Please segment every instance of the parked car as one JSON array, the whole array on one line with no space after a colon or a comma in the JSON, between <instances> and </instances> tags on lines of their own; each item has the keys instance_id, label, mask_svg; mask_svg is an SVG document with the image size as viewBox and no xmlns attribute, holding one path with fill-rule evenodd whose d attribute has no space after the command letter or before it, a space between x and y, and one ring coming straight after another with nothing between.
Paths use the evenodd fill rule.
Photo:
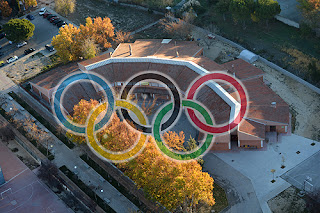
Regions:
<instances>
[{"instance_id":1,"label":"parked car","mask_svg":"<svg viewBox=\"0 0 320 213\"><path fill-rule=\"evenodd\" d=\"M52 22L55 26L58 22L63 21L59 18L56 18L58 19L56 19Z\"/></svg>"},{"instance_id":2,"label":"parked car","mask_svg":"<svg viewBox=\"0 0 320 213\"><path fill-rule=\"evenodd\" d=\"M1 33L0 35L0 39L4 38L6 35L5 33Z\"/></svg>"},{"instance_id":3,"label":"parked car","mask_svg":"<svg viewBox=\"0 0 320 213\"><path fill-rule=\"evenodd\" d=\"M25 17L30 20L34 20L34 16L30 14Z\"/></svg>"},{"instance_id":4,"label":"parked car","mask_svg":"<svg viewBox=\"0 0 320 213\"><path fill-rule=\"evenodd\" d=\"M51 14L46 17L47 19L48 20L49 20L54 17L58 17L55 15Z\"/></svg>"},{"instance_id":5,"label":"parked car","mask_svg":"<svg viewBox=\"0 0 320 213\"><path fill-rule=\"evenodd\" d=\"M52 17L50 20L51 23L55 20L60 18L56 16L57 17Z\"/></svg>"},{"instance_id":6,"label":"parked car","mask_svg":"<svg viewBox=\"0 0 320 213\"><path fill-rule=\"evenodd\" d=\"M39 14L40 16L44 15L46 11L47 11L45 7L44 7L40 9Z\"/></svg>"},{"instance_id":7,"label":"parked car","mask_svg":"<svg viewBox=\"0 0 320 213\"><path fill-rule=\"evenodd\" d=\"M7 60L7 62L8 64L13 62L19 59L18 58L17 56L11 56L13 57L9 57Z\"/></svg>"},{"instance_id":8,"label":"parked car","mask_svg":"<svg viewBox=\"0 0 320 213\"><path fill-rule=\"evenodd\" d=\"M60 23L65 22L63 20L59 20L59 21L54 24L56 25Z\"/></svg>"},{"instance_id":9,"label":"parked car","mask_svg":"<svg viewBox=\"0 0 320 213\"><path fill-rule=\"evenodd\" d=\"M23 47L23 46L27 45L27 42L25 41L18 43L17 46L19 48Z\"/></svg>"},{"instance_id":10,"label":"parked car","mask_svg":"<svg viewBox=\"0 0 320 213\"><path fill-rule=\"evenodd\" d=\"M25 55L27 55L35 51L35 49L33 48L28 48L30 49L26 49L24 52Z\"/></svg>"},{"instance_id":11,"label":"parked car","mask_svg":"<svg viewBox=\"0 0 320 213\"><path fill-rule=\"evenodd\" d=\"M1 67L5 65L4 61L0 61L0 67Z\"/></svg>"},{"instance_id":12,"label":"parked car","mask_svg":"<svg viewBox=\"0 0 320 213\"><path fill-rule=\"evenodd\" d=\"M45 45L45 47L49 52L53 52L55 50L54 47L53 47L49 45Z\"/></svg>"},{"instance_id":13,"label":"parked car","mask_svg":"<svg viewBox=\"0 0 320 213\"><path fill-rule=\"evenodd\" d=\"M49 15L51 15L51 13L50 12L46 12L43 14L43 18L45 18Z\"/></svg>"},{"instance_id":14,"label":"parked car","mask_svg":"<svg viewBox=\"0 0 320 213\"><path fill-rule=\"evenodd\" d=\"M57 27L59 27L59 28L63 26L64 25L66 25L66 22L62 21L62 22L57 23Z\"/></svg>"}]
</instances>

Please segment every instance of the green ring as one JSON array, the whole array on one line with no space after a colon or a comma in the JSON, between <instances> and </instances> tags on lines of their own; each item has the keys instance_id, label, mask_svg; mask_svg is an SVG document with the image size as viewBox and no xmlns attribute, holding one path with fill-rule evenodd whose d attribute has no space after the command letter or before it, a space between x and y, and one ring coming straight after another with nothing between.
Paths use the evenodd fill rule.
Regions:
<instances>
[{"instance_id":1,"label":"green ring","mask_svg":"<svg viewBox=\"0 0 320 213\"><path fill-rule=\"evenodd\" d=\"M178 160L190 160L195 159L201 156L210 146L213 138L213 134L207 134L206 140L205 141L200 148L195 151L191 153L181 154L174 152L167 148L167 147L162 141L160 131L161 122L163 118L166 114L168 112L172 109L173 105L174 104L170 103L167 105L162 109L161 109L156 118L154 123L153 130L153 134L158 147L161 151L169 157ZM190 107L191 108L195 109L201 113L209 125L213 125L212 119L211 118L208 112L200 105L192 101L188 100L182 100L182 106Z\"/></svg>"}]
</instances>

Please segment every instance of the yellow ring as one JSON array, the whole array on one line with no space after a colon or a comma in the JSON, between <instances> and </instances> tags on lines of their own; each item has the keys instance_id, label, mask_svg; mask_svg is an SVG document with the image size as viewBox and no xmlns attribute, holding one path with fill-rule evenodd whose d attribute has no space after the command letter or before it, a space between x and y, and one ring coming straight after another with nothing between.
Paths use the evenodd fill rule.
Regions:
<instances>
[{"instance_id":1,"label":"yellow ring","mask_svg":"<svg viewBox=\"0 0 320 213\"><path fill-rule=\"evenodd\" d=\"M108 103L103 103L94 110L90 116L88 120L86 131L86 137L88 145L96 152L106 159L115 162L123 162L132 158L136 156L135 155L139 154L139 152L143 150L147 141L147 135L141 133L138 143L129 151L122 153L124 152L118 152L117 154L106 152L101 145L97 143L94 136L95 132L94 130L95 124L95 122L100 113L106 110L107 104ZM122 100L117 100L116 102L116 106L124 108L129 110L133 112L138 118L140 123L144 125L146 125L146 120L143 114L137 107L130 103L126 101Z\"/></svg>"}]
</instances>

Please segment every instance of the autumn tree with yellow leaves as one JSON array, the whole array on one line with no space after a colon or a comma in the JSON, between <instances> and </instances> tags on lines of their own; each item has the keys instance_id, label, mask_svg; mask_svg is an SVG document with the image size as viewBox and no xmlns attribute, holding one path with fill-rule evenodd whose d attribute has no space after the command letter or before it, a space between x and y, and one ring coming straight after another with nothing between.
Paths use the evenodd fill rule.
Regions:
<instances>
[{"instance_id":1,"label":"autumn tree with yellow leaves","mask_svg":"<svg viewBox=\"0 0 320 213\"><path fill-rule=\"evenodd\" d=\"M75 61L83 58L88 59L96 56L99 51L99 48L105 49L111 47L111 42L114 37L114 28L112 24L110 19L106 17L102 19L101 17L92 18L88 17L86 20L86 24L82 25L78 28L71 24L69 24L59 30L59 34L53 38L52 43L63 62Z\"/></svg>"},{"instance_id":2,"label":"autumn tree with yellow leaves","mask_svg":"<svg viewBox=\"0 0 320 213\"><path fill-rule=\"evenodd\" d=\"M172 211L179 209L185 212L192 212L200 201L209 205L214 205L215 201L213 197L213 180L208 173L202 171L201 165L196 160L182 163L172 160L159 151L155 144L154 139L150 137L146 147L137 157L126 163L117 164L118 167L124 171L126 175L132 179L136 183L138 187L142 187L146 193L150 198L159 202L168 209ZM122 121L115 115L108 126L97 134L97 138L105 148L114 151L121 151L127 149L133 145L137 138L138 133ZM98 105L98 101L92 100L88 101L82 99L74 108L74 112L71 118L75 123L84 124L91 110ZM164 134L164 139L169 147L176 150L184 150L183 145L185 139L184 132L178 134L170 131Z\"/></svg>"}]
</instances>

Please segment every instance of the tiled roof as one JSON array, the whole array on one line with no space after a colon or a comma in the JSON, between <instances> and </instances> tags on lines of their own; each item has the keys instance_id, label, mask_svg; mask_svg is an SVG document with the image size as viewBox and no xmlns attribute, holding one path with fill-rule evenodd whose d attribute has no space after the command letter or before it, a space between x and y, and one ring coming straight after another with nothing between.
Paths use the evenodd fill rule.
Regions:
<instances>
[{"instance_id":1,"label":"tiled roof","mask_svg":"<svg viewBox=\"0 0 320 213\"><path fill-rule=\"evenodd\" d=\"M264 139L265 137L265 126L262 124L246 119L244 119L239 126L239 131L243 132L250 135L258 137Z\"/></svg>"},{"instance_id":2,"label":"tiled roof","mask_svg":"<svg viewBox=\"0 0 320 213\"><path fill-rule=\"evenodd\" d=\"M60 80L69 74L78 70L79 70L78 64L73 62L74 63L69 63L66 65L60 66L42 74L38 76L31 80L29 81L32 83L49 90L49 89L53 88L58 84Z\"/></svg>"},{"instance_id":3,"label":"tiled roof","mask_svg":"<svg viewBox=\"0 0 320 213\"><path fill-rule=\"evenodd\" d=\"M162 58L180 58L178 59L193 57L198 53L202 51L202 48L198 46L196 42L182 41L175 41L173 40L168 43L162 43L162 39L143 39L137 40L133 43L123 43L118 46L112 55L112 57L145 57L152 56ZM130 44L131 46L131 56L130 53Z\"/></svg>"},{"instance_id":4,"label":"tiled roof","mask_svg":"<svg viewBox=\"0 0 320 213\"><path fill-rule=\"evenodd\" d=\"M228 62L224 64L222 64L223 67L228 70L229 73L231 74L235 73L236 77L243 80L249 78L251 78L261 76L265 73L260 69L241 59L236 59L236 60Z\"/></svg>"},{"instance_id":5,"label":"tiled roof","mask_svg":"<svg viewBox=\"0 0 320 213\"><path fill-rule=\"evenodd\" d=\"M285 102L258 78L263 75L263 71L248 63L240 59L220 65L209 59L203 56L191 57L203 50L193 42L177 41L176 44L172 41L167 44L160 43L163 40L139 40L131 44L132 54L129 58L129 43L120 44L113 54L111 59L107 60L109 53L89 60L78 63L84 67L105 77L110 83L119 82L124 82L139 72L146 71L159 71L171 77L178 85L181 91L185 92L192 81L204 72L213 71L223 71L228 69L230 73L236 73L236 77L241 78L249 96L249 109L246 117L251 120L245 120L239 127L240 131L263 138L264 125L257 123L261 120L267 120L285 124L289 123L289 107ZM218 95L208 86L203 86L198 92L196 99L207 107L211 112L216 124L221 124L227 122L229 118L231 107ZM63 77L79 69L75 62L70 64L54 69L35 78L31 82L47 89L53 88ZM75 98L84 87L90 90L89 86L78 85L70 93L70 100L78 101L79 97ZM220 83L225 90L235 99L238 100L238 93L234 91L232 87ZM176 48L179 48L179 58L176 57ZM159 59L151 58L147 58L147 56L157 56ZM271 102L276 102L276 107L271 106ZM87 97L95 97L95 95L90 93ZM252 121L251 119L258 121L256 122ZM185 63L188 61L192 63Z\"/></svg>"}]
</instances>

